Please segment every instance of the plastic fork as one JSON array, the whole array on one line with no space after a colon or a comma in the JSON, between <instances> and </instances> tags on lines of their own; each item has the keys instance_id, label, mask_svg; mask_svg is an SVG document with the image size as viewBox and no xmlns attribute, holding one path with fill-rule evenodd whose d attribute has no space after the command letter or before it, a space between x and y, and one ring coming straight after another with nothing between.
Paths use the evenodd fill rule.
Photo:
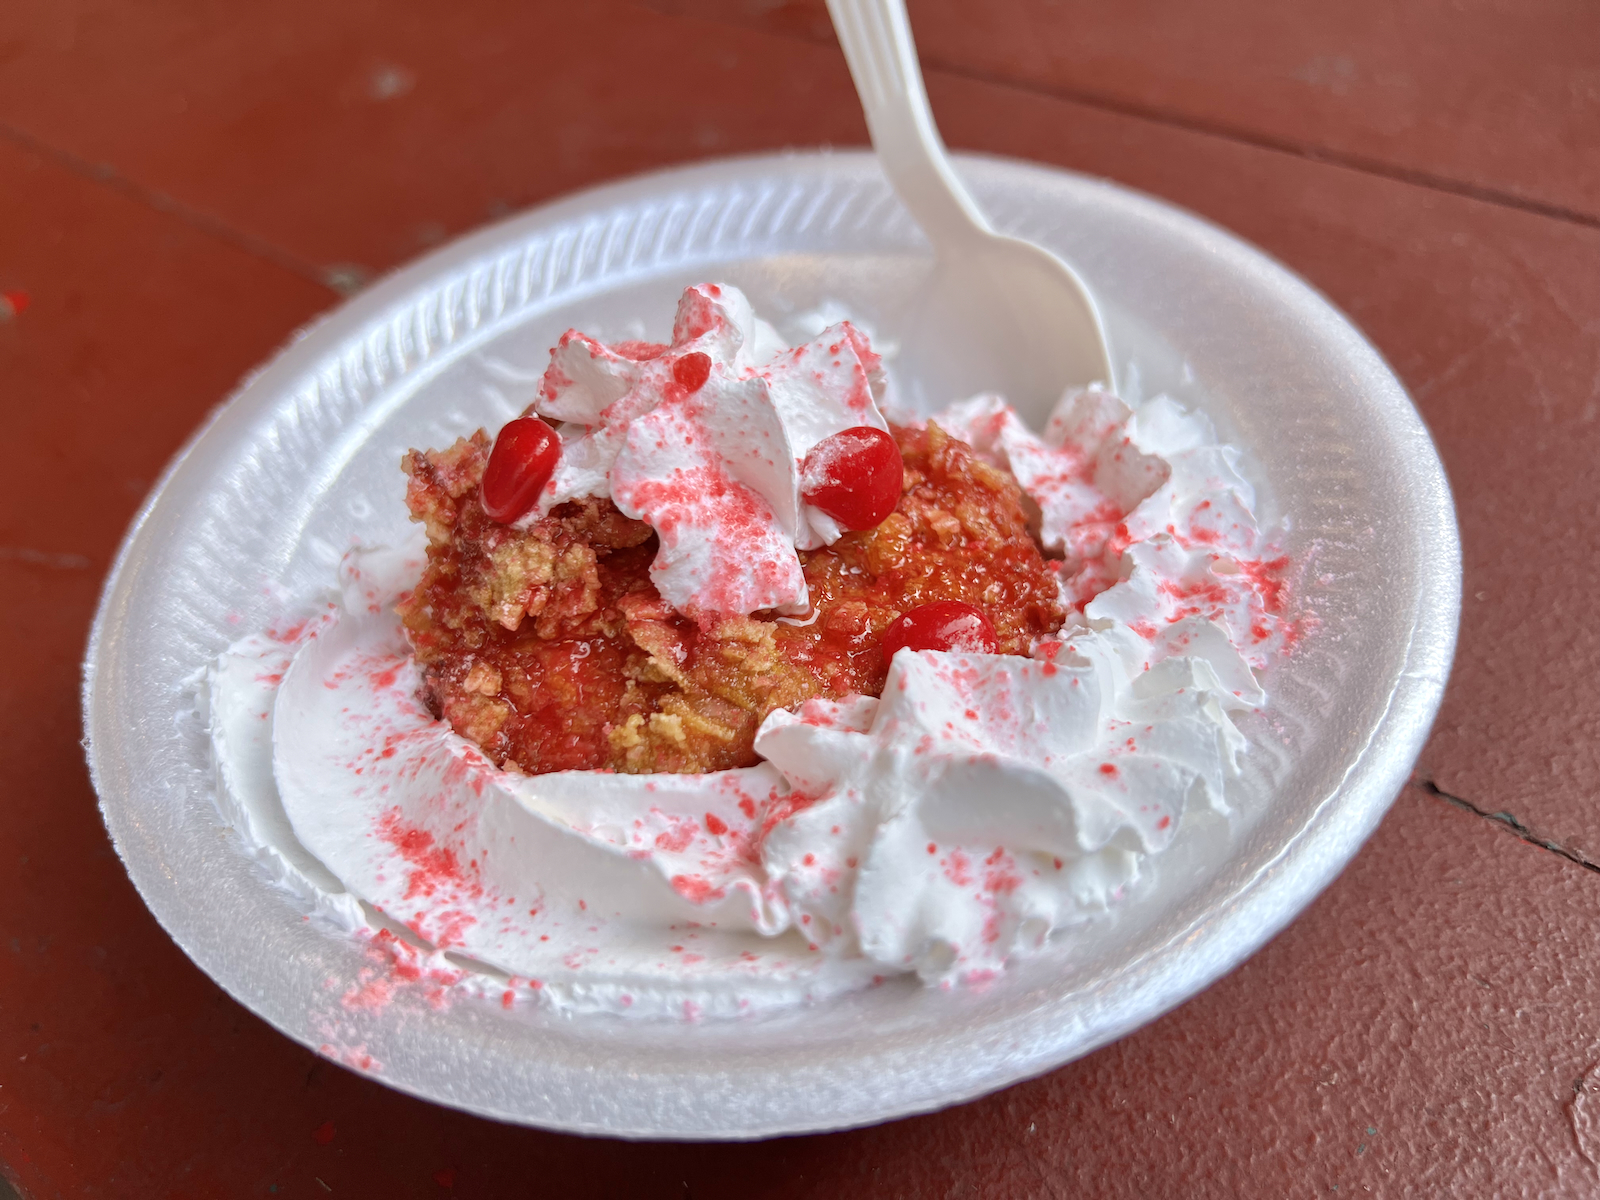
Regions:
<instances>
[{"instance_id":1,"label":"plastic fork","mask_svg":"<svg viewBox=\"0 0 1600 1200\"><path fill-rule=\"evenodd\" d=\"M904 316L894 374L904 391L901 398L925 413L982 391L1003 394L1030 425L1039 430L1064 389L1098 383L1114 388L1115 380L1100 313L1090 291L1072 268L1042 246L995 233L950 164L931 113L903 0L826 0L860 98L877 156L895 191L935 247L935 270Z\"/></svg>"}]
</instances>

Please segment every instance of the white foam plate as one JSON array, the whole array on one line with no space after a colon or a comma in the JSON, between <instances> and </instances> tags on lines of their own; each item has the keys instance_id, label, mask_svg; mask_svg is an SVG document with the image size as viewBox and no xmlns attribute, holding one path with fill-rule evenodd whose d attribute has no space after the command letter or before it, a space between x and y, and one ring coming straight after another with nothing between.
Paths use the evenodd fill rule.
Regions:
<instances>
[{"instance_id":1,"label":"white foam plate","mask_svg":"<svg viewBox=\"0 0 1600 1200\"><path fill-rule=\"evenodd\" d=\"M1111 919L1063 936L983 990L928 991L907 980L784 1014L727 1022L651 1023L466 999L439 1008L407 995L376 1011L350 1010L340 996L368 963L364 946L317 923L248 855L219 812L209 748L186 681L231 642L329 587L339 555L355 541L395 540L407 526L397 459L408 446L442 445L482 423L493 428L528 401L493 363L539 370L554 339L570 325L610 337L666 334L680 288L709 278L737 284L777 324L832 301L888 339L932 261L869 154L818 153L735 159L641 177L537 209L450 244L363 292L296 338L224 404L170 466L129 533L106 585L85 664L84 702L90 762L111 836L145 902L180 946L230 994L288 1035L418 1096L513 1122L630 1137L743 1138L856 1125L943 1106L1045 1071L1112 1041L1190 997L1252 953L1296 915L1349 861L1398 793L1437 709L1453 650L1460 599L1460 549L1448 487L1429 436L1399 383L1365 339L1313 289L1258 251L1194 216L1110 184L1034 165L963 156L958 167L998 229L1043 243L1077 265L1101 300L1125 394L1166 392L1205 411L1250 458L1266 521L1287 514L1297 602L1317 618L1295 655L1268 673L1269 707L1243 724L1253 746L1232 821L1189 819L1144 886Z\"/></svg>"}]
</instances>

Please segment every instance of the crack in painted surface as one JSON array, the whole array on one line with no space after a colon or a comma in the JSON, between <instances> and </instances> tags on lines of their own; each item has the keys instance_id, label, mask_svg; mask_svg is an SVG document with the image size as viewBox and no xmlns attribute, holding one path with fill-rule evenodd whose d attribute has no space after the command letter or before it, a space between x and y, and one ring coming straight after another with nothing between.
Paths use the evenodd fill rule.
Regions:
<instances>
[{"instance_id":1,"label":"crack in painted surface","mask_svg":"<svg viewBox=\"0 0 1600 1200\"><path fill-rule=\"evenodd\" d=\"M337 264L324 268L306 261L280 246L237 228L220 217L192 207L174 197L125 175L111 164L93 162L8 123L0 122L0 136L28 153L32 153L73 174L103 186L150 209L176 219L200 233L223 242L236 249L344 296L358 289L370 273L364 274L365 268L349 264Z\"/></svg>"},{"instance_id":2,"label":"crack in painted surface","mask_svg":"<svg viewBox=\"0 0 1600 1200\"><path fill-rule=\"evenodd\" d=\"M1580 1157L1600 1174L1600 1062L1591 1065L1584 1076L1575 1081L1572 1095L1567 1104L1567 1114Z\"/></svg>"},{"instance_id":3,"label":"crack in painted surface","mask_svg":"<svg viewBox=\"0 0 1600 1200\"><path fill-rule=\"evenodd\" d=\"M20 546L0 546L0 562L17 562L59 570L89 570L93 564L89 558L81 554L48 552Z\"/></svg>"},{"instance_id":4,"label":"crack in painted surface","mask_svg":"<svg viewBox=\"0 0 1600 1200\"><path fill-rule=\"evenodd\" d=\"M1465 799L1447 792L1437 786L1431 779L1412 778L1411 786L1482 818L1503 825L1528 844L1555 854L1587 870L1600 874L1600 864L1550 838L1544 836L1521 822L1516 816L1506 811L1488 811Z\"/></svg>"}]
</instances>

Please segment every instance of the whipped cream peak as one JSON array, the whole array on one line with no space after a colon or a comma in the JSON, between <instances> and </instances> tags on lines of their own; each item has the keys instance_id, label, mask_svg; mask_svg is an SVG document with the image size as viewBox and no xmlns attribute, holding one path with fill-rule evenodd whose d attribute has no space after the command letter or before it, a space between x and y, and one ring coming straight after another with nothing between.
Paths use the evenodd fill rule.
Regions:
<instances>
[{"instance_id":1,"label":"whipped cream peak","mask_svg":"<svg viewBox=\"0 0 1600 1200\"><path fill-rule=\"evenodd\" d=\"M1181 656L1137 676L1103 636L1087 630L1069 641L1044 643L1035 658L904 650L893 661L882 700L811 701L795 713L776 711L764 723L755 747L808 803L766 842L768 876L783 881L790 903L820 926L852 928L861 953L891 969L912 969L930 981L986 978L1014 955L1036 949L1051 930L1088 919L1137 878L1140 858L1166 849L1188 804L1203 803L1225 813L1224 788L1244 741L1230 721L1224 686L1203 660ZM855 889L843 896L833 882L854 874Z\"/></svg>"},{"instance_id":2,"label":"whipped cream peak","mask_svg":"<svg viewBox=\"0 0 1600 1200\"><path fill-rule=\"evenodd\" d=\"M668 390L653 409L632 421L610 472L611 497L623 513L652 525L661 543L650 576L664 599L682 612L716 611L744 614L760 609L804 612L810 607L795 544L800 517L797 490L792 484L794 453L782 421L762 381L756 376L737 377L714 358L706 382L692 395L678 386Z\"/></svg>"},{"instance_id":3,"label":"whipped cream peak","mask_svg":"<svg viewBox=\"0 0 1600 1200\"><path fill-rule=\"evenodd\" d=\"M1134 408L1099 388L1066 392L1052 413L1043 435L1035 435L998 396L984 395L949 407L936 418L950 432L1012 473L1041 509L1040 539L1046 548L1063 554L1064 593L1093 628L1132 631L1147 642L1142 654L1129 653L1147 665L1162 659L1179 633L1172 626L1196 616L1217 624L1251 667L1259 669L1294 642L1297 628L1285 616L1284 559L1256 523L1254 489L1239 470L1239 451L1217 442L1213 423L1162 394ZM1242 695L1260 695L1254 681L1235 680Z\"/></svg>"},{"instance_id":4,"label":"whipped cream peak","mask_svg":"<svg viewBox=\"0 0 1600 1200\"><path fill-rule=\"evenodd\" d=\"M654 527L662 544L651 577L667 602L684 613L806 612L810 606L796 551L829 544L842 533L836 523L802 499L800 474L805 455L818 442L848 427L888 428L878 405L886 384L881 362L860 330L842 321L800 347L788 348L754 312L736 288L704 283L686 290L679 302L671 344L625 343L610 347L573 330L559 339L533 408L542 415L562 422L563 456L526 524L559 503L583 496L610 496L623 512ZM703 355L706 363L685 364L693 355Z\"/></svg>"}]
</instances>

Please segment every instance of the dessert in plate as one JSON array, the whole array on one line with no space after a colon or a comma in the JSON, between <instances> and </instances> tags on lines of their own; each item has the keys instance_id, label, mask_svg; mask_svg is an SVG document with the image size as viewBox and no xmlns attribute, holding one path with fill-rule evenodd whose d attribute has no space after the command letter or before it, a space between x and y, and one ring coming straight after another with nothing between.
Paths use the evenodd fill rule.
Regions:
<instances>
[{"instance_id":1,"label":"dessert in plate","mask_svg":"<svg viewBox=\"0 0 1600 1200\"><path fill-rule=\"evenodd\" d=\"M907 972L944 986L977 986L1060 931L1107 914L1169 844L1194 805L1226 812L1225 787L1247 747L1231 716L1264 702L1256 673L1293 643L1279 558L1254 519L1252 489L1206 419L1161 396L1132 408L1101 389L1069 392L1036 434L997 396L977 396L924 420L892 411L878 354L848 321L790 348L732 287L702 284L682 294L669 343L604 343L573 330L558 341L529 414L405 458L406 501L426 543L352 551L336 599L310 619L236 642L207 675L213 748L238 824L325 916L385 947L399 973L571 1008L679 1016L728 1015L820 998ZM381 1003L388 981L373 977L348 1001Z\"/></svg>"}]
</instances>

